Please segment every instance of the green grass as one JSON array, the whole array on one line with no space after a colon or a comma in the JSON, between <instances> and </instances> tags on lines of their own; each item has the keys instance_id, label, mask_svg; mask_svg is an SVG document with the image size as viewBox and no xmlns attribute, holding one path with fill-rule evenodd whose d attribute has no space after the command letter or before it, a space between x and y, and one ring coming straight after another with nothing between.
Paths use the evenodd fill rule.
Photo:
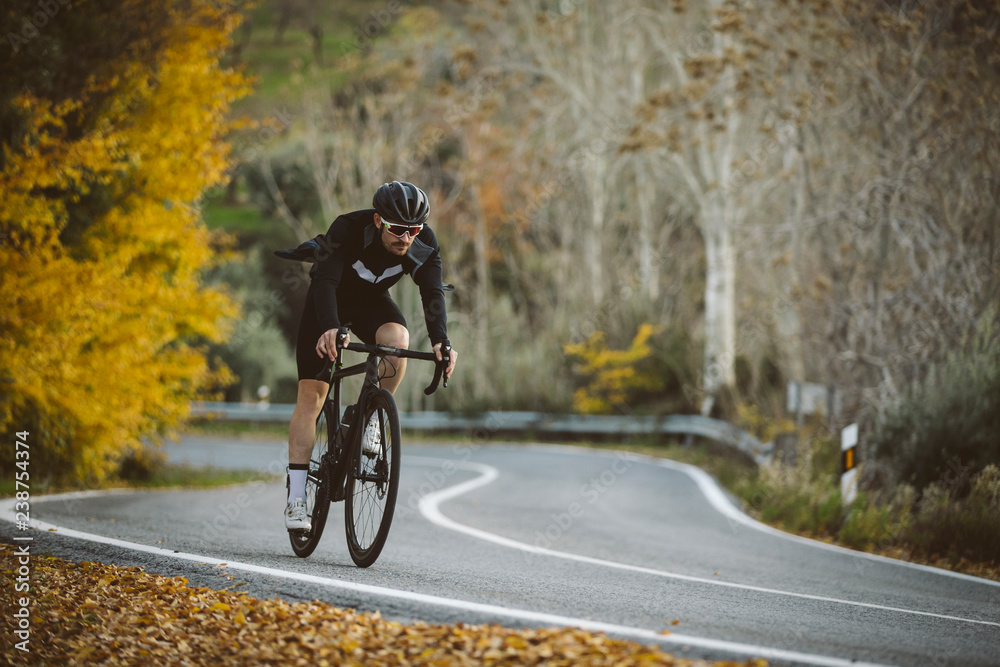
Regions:
<instances>
[{"instance_id":1,"label":"green grass","mask_svg":"<svg viewBox=\"0 0 1000 667\"><path fill-rule=\"evenodd\" d=\"M260 4L250 15L252 26L250 37L243 50L243 60L247 73L258 78L253 94L234 104L234 111L258 117L272 115L278 110L299 108L304 92L314 88L317 82L324 81L334 84L341 80L337 70L339 58L356 51L354 27L362 24L371 7L361 2L351 3L341 3L340 11L350 15L338 17L334 12L320 11L319 16L323 33L322 44L323 63L316 63L311 36L303 23L293 21L285 31L280 45L275 43L275 30L277 19L268 5ZM237 41L244 39L242 29L233 38Z\"/></svg>"},{"instance_id":2,"label":"green grass","mask_svg":"<svg viewBox=\"0 0 1000 667\"><path fill-rule=\"evenodd\" d=\"M287 439L289 423L279 422L246 422L201 420L190 423L185 433L193 435L244 438L277 439Z\"/></svg>"},{"instance_id":3,"label":"green grass","mask_svg":"<svg viewBox=\"0 0 1000 667\"><path fill-rule=\"evenodd\" d=\"M281 224L263 217L258 207L250 204L225 205L220 197L209 197L202 208L204 221L209 229L222 229L233 233L266 235L274 231L275 226Z\"/></svg>"},{"instance_id":4,"label":"green grass","mask_svg":"<svg viewBox=\"0 0 1000 667\"><path fill-rule=\"evenodd\" d=\"M148 479L138 480L131 480L123 484L125 487L150 489L182 487L187 488L209 488L260 481L272 481L278 478L268 474L250 470L239 470L215 468L205 468L182 465L165 464L156 468Z\"/></svg>"}]
</instances>

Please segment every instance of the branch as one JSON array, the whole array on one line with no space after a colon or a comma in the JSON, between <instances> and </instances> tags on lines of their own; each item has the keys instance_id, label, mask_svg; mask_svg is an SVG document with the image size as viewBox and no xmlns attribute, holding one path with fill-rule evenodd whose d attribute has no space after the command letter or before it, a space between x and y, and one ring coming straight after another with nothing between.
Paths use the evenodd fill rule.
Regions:
<instances>
[{"instance_id":1,"label":"branch","mask_svg":"<svg viewBox=\"0 0 1000 667\"><path fill-rule=\"evenodd\" d=\"M333 219L337 212L337 204L335 194L335 188L339 162L335 158L326 165L325 145L317 127L316 119L320 112L316 109L316 105L310 97L306 105L306 154L311 167L311 174L323 209L324 219L328 221Z\"/></svg>"},{"instance_id":2,"label":"branch","mask_svg":"<svg viewBox=\"0 0 1000 667\"><path fill-rule=\"evenodd\" d=\"M307 231L302 223L292 213L285 203L283 196L275 181L273 172L270 166L270 161L266 158L262 158L259 163L261 172L264 177L273 201L282 219L295 233L300 242L305 242L313 236Z\"/></svg>"},{"instance_id":3,"label":"branch","mask_svg":"<svg viewBox=\"0 0 1000 667\"><path fill-rule=\"evenodd\" d=\"M671 153L672 160L686 182L693 196L697 199L699 203L704 200L705 196L704 191L690 167L680 154L676 153Z\"/></svg>"}]
</instances>

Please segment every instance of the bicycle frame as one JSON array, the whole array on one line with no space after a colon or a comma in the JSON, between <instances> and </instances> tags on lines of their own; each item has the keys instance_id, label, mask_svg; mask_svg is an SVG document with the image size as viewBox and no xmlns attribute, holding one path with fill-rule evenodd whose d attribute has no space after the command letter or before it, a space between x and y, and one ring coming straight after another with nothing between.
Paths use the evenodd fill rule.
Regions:
<instances>
[{"instance_id":1,"label":"bicycle frame","mask_svg":"<svg viewBox=\"0 0 1000 667\"><path fill-rule=\"evenodd\" d=\"M330 378L330 387L324 400L324 407L329 400L332 404L332 409L328 410L328 420L332 421L331 427L335 434L332 448L328 451L327 456L332 456L330 463L332 471L331 500L335 502L342 500L345 492L347 471L349 459L348 453L353 444L355 431L352 424L345 433L341 419L342 379L364 373L366 377L355 408L355 415L363 408L364 401L371 388L378 386L378 367L380 358L376 355L372 354L363 362L344 368L342 360L343 354L338 352L333 372Z\"/></svg>"},{"instance_id":2,"label":"bicycle frame","mask_svg":"<svg viewBox=\"0 0 1000 667\"><path fill-rule=\"evenodd\" d=\"M385 357L407 358L434 361L436 365L435 374L431 383L424 391L428 396L435 391L448 363L448 347L442 361L438 361L435 354L396 348L385 345L369 345L352 343L342 347L338 340L337 347L338 353L333 364L328 360L316 379L329 384L327 395L324 399L324 406L331 400L336 449L329 452L334 457L331 461L333 472L332 500L336 502L343 499L345 489L347 466L350 457L344 455L353 443L356 431L353 424L344 432L341 418L342 379L363 374L365 379L356 404L355 415L363 414L368 393L379 387L379 366ZM369 356L362 362L347 367L343 365L343 350L365 353ZM446 378L443 386L447 386Z\"/></svg>"}]
</instances>

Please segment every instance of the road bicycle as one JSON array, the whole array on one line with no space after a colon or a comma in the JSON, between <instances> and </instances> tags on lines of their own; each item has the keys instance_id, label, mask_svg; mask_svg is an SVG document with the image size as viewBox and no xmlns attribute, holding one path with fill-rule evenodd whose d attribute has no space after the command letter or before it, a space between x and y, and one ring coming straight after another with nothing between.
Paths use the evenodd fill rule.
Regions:
<instances>
[{"instance_id":1,"label":"road bicycle","mask_svg":"<svg viewBox=\"0 0 1000 667\"><path fill-rule=\"evenodd\" d=\"M306 484L306 506L311 525L310 531L289 531L291 546L298 557L307 557L314 551L322 536L331 504L344 501L347 544L352 559L358 567L368 567L374 563L383 549L391 524L399 485L401 440L398 412L392 394L379 386L380 369L389 357L434 361L437 367L430 385L424 390L427 396L435 392L450 361L451 346L447 340L442 346L442 360L438 361L435 354L394 348L386 345L341 344L348 331L341 329L338 336L336 361L327 363L316 379L331 385L316 423L316 439L310 461ZM361 374L365 376L357 401L341 415L341 383L344 378ZM344 350L368 354L366 361L345 368L342 361Z\"/></svg>"}]
</instances>

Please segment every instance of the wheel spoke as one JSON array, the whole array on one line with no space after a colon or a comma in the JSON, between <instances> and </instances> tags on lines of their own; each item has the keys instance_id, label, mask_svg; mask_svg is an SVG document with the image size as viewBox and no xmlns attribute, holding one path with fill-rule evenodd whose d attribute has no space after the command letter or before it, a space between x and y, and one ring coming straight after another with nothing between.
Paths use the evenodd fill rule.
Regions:
<instances>
[{"instance_id":1,"label":"wheel spoke","mask_svg":"<svg viewBox=\"0 0 1000 667\"><path fill-rule=\"evenodd\" d=\"M322 534L329 508L327 484L330 482L324 478L328 464L326 460L329 447L331 434L328 426L327 413L330 405L324 405L316 424L316 437L309 465L305 488L305 498L307 513L312 527L307 533L289 533L290 541L296 554L301 557L309 556L317 545Z\"/></svg>"},{"instance_id":2,"label":"wheel spoke","mask_svg":"<svg viewBox=\"0 0 1000 667\"><path fill-rule=\"evenodd\" d=\"M359 451L356 456L356 464L349 481L347 515L349 545L355 562L362 566L370 565L377 557L386 538L394 509L396 486L398 482L398 461L394 461L399 451L399 427L394 405L388 392L377 392L369 401L362 424L371 424L371 428L366 428L365 438L377 438L378 453L371 458Z\"/></svg>"}]
</instances>

